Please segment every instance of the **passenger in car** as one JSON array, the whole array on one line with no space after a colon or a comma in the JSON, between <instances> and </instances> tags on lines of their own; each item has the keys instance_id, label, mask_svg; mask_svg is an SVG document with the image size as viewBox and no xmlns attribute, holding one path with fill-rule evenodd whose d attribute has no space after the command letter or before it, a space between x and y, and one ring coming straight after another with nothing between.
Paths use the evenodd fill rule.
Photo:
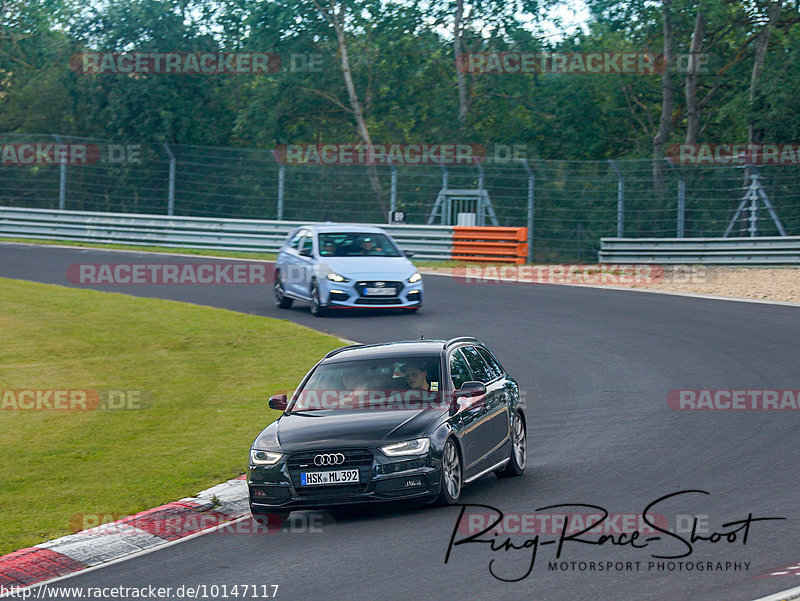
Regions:
<instances>
[{"instance_id":1,"label":"passenger in car","mask_svg":"<svg viewBox=\"0 0 800 601\"><path fill-rule=\"evenodd\" d=\"M335 255L336 249L336 245L330 240L326 240L323 244L323 246L320 254L324 256L331 256Z\"/></svg>"}]
</instances>

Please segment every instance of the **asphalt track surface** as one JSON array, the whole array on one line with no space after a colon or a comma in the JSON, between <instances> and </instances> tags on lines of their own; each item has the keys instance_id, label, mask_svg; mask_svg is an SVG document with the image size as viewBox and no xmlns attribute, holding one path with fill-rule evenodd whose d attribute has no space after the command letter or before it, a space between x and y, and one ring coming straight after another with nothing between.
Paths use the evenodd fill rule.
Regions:
<instances>
[{"instance_id":1,"label":"asphalt track surface","mask_svg":"<svg viewBox=\"0 0 800 601\"><path fill-rule=\"evenodd\" d=\"M530 575L516 582L503 582L490 575L490 561L496 574L510 580L526 574L532 549L493 552L486 543L455 546L446 565L444 561L459 508L420 509L394 505L329 513L302 512L295 521L322 520L321 531L268 534L205 535L59 582L71 586L130 586L279 585L277 600L487 599L748 600L796 586L798 581L767 574L800 561L798 412L677 412L666 406L667 393L676 389L797 389L800 364L800 308L666 295L550 285L466 285L452 278L427 276L425 306L417 315L346 313L323 319L314 318L303 305L286 311L274 307L268 287L229 285L94 286L101 290L184 301L289 320L360 342L475 335L488 343L527 394L529 465L523 478L500 480L490 475L466 487L461 502L494 506L506 513L532 513L545 506L570 503L599 505L612 513L640 513L650 502L675 492L694 489L710 492L685 494L664 501L655 508L674 527L679 515L708 516L709 533L731 531L722 524L752 517L783 517L787 520L752 523L747 542L695 542L691 556L673 561L750 563L748 571L659 570L656 555L680 555L687 546L666 535L646 548L565 542L559 562L632 562L630 571L589 571L589 567L551 571L557 545L540 546ZM65 269L72 263L210 261L155 255L4 244L0 246L0 276L66 285ZM517 546L534 537L531 533L511 536ZM551 512L589 512L578 507Z\"/></svg>"}]
</instances>

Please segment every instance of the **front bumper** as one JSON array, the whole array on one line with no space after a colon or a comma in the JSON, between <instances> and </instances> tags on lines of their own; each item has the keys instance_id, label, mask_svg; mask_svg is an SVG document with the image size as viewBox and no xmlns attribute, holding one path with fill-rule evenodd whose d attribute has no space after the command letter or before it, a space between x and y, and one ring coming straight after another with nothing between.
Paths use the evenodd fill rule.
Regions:
<instances>
[{"instance_id":1,"label":"front bumper","mask_svg":"<svg viewBox=\"0 0 800 601\"><path fill-rule=\"evenodd\" d=\"M402 308L417 308L422 306L423 288L421 280L412 284L406 281L365 279L353 280L346 282L335 282L325 279L321 285L321 302L331 308L365 309ZM377 288L392 291L391 295L371 295L367 293L367 289L376 288L376 284L383 284Z\"/></svg>"},{"instance_id":2,"label":"front bumper","mask_svg":"<svg viewBox=\"0 0 800 601\"><path fill-rule=\"evenodd\" d=\"M414 499L427 500L439 494L440 466L431 457L430 451L426 456L391 458L387 457L375 449L362 448L326 449L294 452L286 455L274 466L249 466L247 477L250 507L254 513L266 513L276 510L286 511L370 502L382 502L403 499ZM331 471L340 469L359 469L359 484L300 485L300 474L307 471ZM332 468L313 466L313 456L321 453L343 453L346 458L345 462Z\"/></svg>"}]
</instances>

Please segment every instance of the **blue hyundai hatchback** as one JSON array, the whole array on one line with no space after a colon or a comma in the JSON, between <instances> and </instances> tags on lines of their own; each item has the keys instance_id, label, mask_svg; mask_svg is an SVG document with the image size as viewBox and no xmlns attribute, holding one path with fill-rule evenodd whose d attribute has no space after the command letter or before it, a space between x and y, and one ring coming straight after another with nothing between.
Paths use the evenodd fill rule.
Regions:
<instances>
[{"instance_id":1,"label":"blue hyundai hatchback","mask_svg":"<svg viewBox=\"0 0 800 601\"><path fill-rule=\"evenodd\" d=\"M422 306L423 290L422 277L409 259L412 253L402 251L388 233L376 226L348 224L302 225L291 231L280 251L275 265L274 288L275 301L280 308L289 308L295 300L309 303L312 315L321 316L331 309L401 309L408 312L416 311Z\"/></svg>"}]
</instances>

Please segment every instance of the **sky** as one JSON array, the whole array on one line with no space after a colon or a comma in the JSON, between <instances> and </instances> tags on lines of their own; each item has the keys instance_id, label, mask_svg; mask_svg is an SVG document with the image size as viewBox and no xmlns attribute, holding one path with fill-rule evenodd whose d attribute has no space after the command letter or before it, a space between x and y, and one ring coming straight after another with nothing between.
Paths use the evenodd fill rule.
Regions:
<instances>
[{"instance_id":1,"label":"sky","mask_svg":"<svg viewBox=\"0 0 800 601\"><path fill-rule=\"evenodd\" d=\"M589 20L590 16L589 10L583 0L568 0L560 3L548 12L547 17L540 23L539 28L550 41L557 41L561 39L566 35L574 34L585 27ZM560 20L560 26L555 24Z\"/></svg>"}]
</instances>

